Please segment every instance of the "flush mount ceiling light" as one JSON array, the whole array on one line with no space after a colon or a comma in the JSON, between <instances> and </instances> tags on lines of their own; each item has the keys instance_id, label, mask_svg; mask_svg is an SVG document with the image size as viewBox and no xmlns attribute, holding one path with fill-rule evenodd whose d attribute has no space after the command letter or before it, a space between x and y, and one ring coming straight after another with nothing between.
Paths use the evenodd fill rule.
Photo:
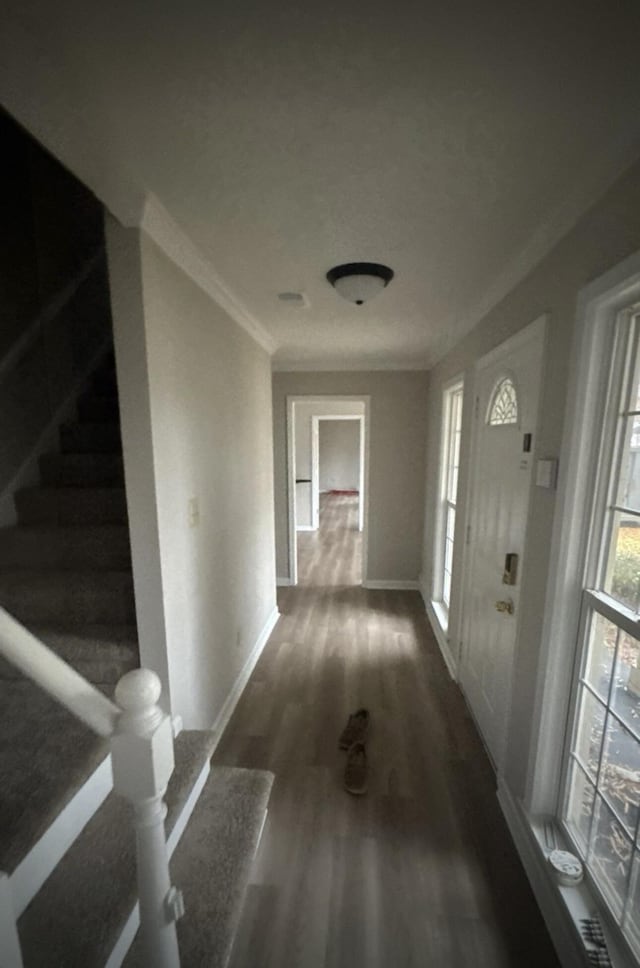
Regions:
<instances>
[{"instance_id":1,"label":"flush mount ceiling light","mask_svg":"<svg viewBox=\"0 0 640 968\"><path fill-rule=\"evenodd\" d=\"M360 262L345 264L333 268L327 272L327 279L342 297L358 305L362 304L375 296L385 288L394 276L394 272L386 266L380 264Z\"/></svg>"}]
</instances>

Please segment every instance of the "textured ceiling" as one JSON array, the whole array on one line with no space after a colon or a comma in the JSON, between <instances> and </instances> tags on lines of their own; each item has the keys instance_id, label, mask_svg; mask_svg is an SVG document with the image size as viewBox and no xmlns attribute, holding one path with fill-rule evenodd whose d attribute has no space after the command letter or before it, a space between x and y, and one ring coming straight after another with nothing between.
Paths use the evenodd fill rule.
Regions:
<instances>
[{"instance_id":1,"label":"textured ceiling","mask_svg":"<svg viewBox=\"0 0 640 968\"><path fill-rule=\"evenodd\" d=\"M640 7L637 3L569 2L385 2L261 3L245 0L199 3L5 1L0 49L0 81L7 108L77 173L118 213L128 200L153 194L203 253L232 297L272 335L277 345L274 365L314 368L429 365L451 346L542 254L640 150L639 86L635 50L640 32ZM389 263L397 275L383 294L362 308L348 305L325 283L325 271L343 260ZM276 295L281 290L304 291L311 305L303 309L282 305Z\"/></svg>"}]
</instances>

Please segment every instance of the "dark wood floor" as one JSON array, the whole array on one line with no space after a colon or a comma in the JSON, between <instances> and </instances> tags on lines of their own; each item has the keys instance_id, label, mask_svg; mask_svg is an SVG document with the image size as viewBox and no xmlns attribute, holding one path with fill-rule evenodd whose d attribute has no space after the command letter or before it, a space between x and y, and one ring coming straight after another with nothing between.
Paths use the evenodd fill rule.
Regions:
<instances>
[{"instance_id":1,"label":"dark wood floor","mask_svg":"<svg viewBox=\"0 0 640 968\"><path fill-rule=\"evenodd\" d=\"M282 615L215 754L216 763L272 770L276 777L265 827L229 968L401 968L407 966L442 968L557 968L558 963L499 810L493 774L460 693L448 675L428 626L419 596L413 592L370 591L335 578L351 574L359 533L343 526L343 533L319 544L340 561L317 559L305 576L316 575L316 583L282 590L278 600ZM369 792L362 798L352 797L341 788L345 754L337 749L337 738L349 712L363 704L371 710Z\"/></svg>"}]
</instances>

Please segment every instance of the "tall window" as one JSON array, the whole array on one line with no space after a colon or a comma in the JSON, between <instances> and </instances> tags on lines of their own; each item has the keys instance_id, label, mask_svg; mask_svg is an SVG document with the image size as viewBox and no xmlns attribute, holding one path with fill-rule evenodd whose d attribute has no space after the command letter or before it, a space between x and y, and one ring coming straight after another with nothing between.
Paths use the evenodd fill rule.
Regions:
<instances>
[{"instance_id":1,"label":"tall window","mask_svg":"<svg viewBox=\"0 0 640 968\"><path fill-rule=\"evenodd\" d=\"M463 393L463 385L461 381L445 389L443 403L442 452L439 523L436 547L434 601L439 604L446 624L450 602L457 499Z\"/></svg>"},{"instance_id":2,"label":"tall window","mask_svg":"<svg viewBox=\"0 0 640 968\"><path fill-rule=\"evenodd\" d=\"M640 314L636 311L623 313L618 320L609 387L608 411L605 417L581 612L579 660L575 684L573 726L567 751L562 811L563 824L599 892L636 956L640 956Z\"/></svg>"}]
</instances>

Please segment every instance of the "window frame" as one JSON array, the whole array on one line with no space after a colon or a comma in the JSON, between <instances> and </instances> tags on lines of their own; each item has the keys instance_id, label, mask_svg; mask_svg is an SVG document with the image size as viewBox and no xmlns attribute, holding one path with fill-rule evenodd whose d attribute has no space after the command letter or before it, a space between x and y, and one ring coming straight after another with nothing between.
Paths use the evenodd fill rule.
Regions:
<instances>
[{"instance_id":1,"label":"window frame","mask_svg":"<svg viewBox=\"0 0 640 968\"><path fill-rule=\"evenodd\" d=\"M459 376L445 383L442 393L442 406L440 428L440 458L438 478L438 499L434 546L433 569L432 606L443 632L448 630L455 544L455 529L458 518L460 485L459 477L464 397L464 378ZM447 556L447 524L452 510L454 516L453 533L451 540L451 559L449 573L449 601L445 595L445 579ZM456 448L453 437L457 433L458 438L457 449L457 477L455 500L450 499L450 479L452 472L452 448ZM457 430L452 433L454 416L457 417ZM457 409L454 414L456 399Z\"/></svg>"},{"instance_id":2,"label":"window frame","mask_svg":"<svg viewBox=\"0 0 640 968\"><path fill-rule=\"evenodd\" d=\"M577 648L584 583L593 577L586 572L586 563L593 560L591 542L588 538L603 494L596 491L601 435L591 433L594 426L605 430L606 404L609 392L614 333L619 313L640 301L640 251L591 282L578 294L573 346L560 457L558 487L550 554L528 765L521 814L541 852L545 842L543 833L549 818L558 819L562 809L565 738L573 723L573 686L581 657ZM632 964L620 931L615 928L615 966ZM576 920L572 904L564 895L559 901L565 917ZM558 922L560 944L571 943ZM591 904L596 900L595 891L591 891Z\"/></svg>"},{"instance_id":3,"label":"window frame","mask_svg":"<svg viewBox=\"0 0 640 968\"><path fill-rule=\"evenodd\" d=\"M565 815L572 788L571 779L574 759L579 762L574 750L580 726L579 709L583 691L595 695L592 685L584 683L592 619L599 615L623 633L640 639L640 614L616 599L604 590L619 490L625 447L625 426L627 418L637 412L630 407L632 390L637 389L637 356L640 343L640 307L636 305L615 313L609 328L610 352L604 365L608 379L602 402L600 432L594 434L598 444L596 465L593 469L593 496L583 572L579 622L575 643L575 661L562 760L559 794L555 814L557 823L572 848L584 860L586 878L592 891L606 911L610 928L619 933L622 946L630 943L623 936L623 924L628 912L629 893L633 882L633 867L638 848L638 825L632 837L628 879L619 923L600 880L586 864L591 863L591 846L588 842L585 855ZM606 732L610 717L627 729L613 703L613 687L619 644L617 640L613 656L607 698L599 694L596 699L604 710L603 731L596 778L590 778L594 794L594 804L589 821L590 832L595 821L598 795L619 824L626 827L601 783L600 772L607 739ZM588 775L585 765L577 766Z\"/></svg>"}]
</instances>

